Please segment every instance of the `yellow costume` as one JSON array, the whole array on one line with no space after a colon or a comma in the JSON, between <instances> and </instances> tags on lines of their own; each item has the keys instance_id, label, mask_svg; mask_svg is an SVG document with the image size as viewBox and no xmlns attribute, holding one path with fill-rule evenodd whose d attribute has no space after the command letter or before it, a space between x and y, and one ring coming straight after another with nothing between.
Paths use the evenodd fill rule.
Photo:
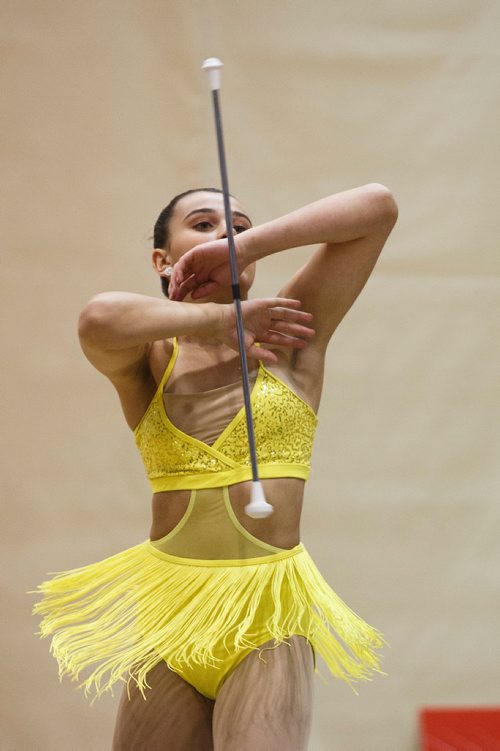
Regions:
<instances>
[{"instance_id":1,"label":"yellow costume","mask_svg":"<svg viewBox=\"0 0 500 751\"><path fill-rule=\"evenodd\" d=\"M190 502L183 517L173 530L159 540L149 540L94 564L60 574L38 586L44 597L33 610L43 615L40 634L53 636L51 650L59 663L60 675L69 674L77 681L82 670L92 670L81 685L98 696L117 682L134 680L145 696L148 672L162 660L203 694L213 700L224 681L247 654L271 641L276 645L297 634L305 637L327 664L332 674L350 683L380 671L377 650L383 643L383 636L349 609L326 583L301 543L291 550L274 547L251 535L237 519L230 501L229 486L252 478L243 407L211 445L177 428L165 411L164 390L177 358L178 345L175 339L173 355L155 394L134 434L154 492L177 489L191 489ZM280 379L261 364L251 394L260 476L264 478L291 477L306 479L310 470L310 456L317 419L311 408Z\"/></svg>"}]
</instances>

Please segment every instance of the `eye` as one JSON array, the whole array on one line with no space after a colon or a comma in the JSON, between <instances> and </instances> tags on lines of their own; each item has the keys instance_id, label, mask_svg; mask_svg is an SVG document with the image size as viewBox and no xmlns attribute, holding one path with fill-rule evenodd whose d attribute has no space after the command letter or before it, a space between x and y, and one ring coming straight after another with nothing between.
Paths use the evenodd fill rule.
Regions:
<instances>
[{"instance_id":1,"label":"eye","mask_svg":"<svg viewBox=\"0 0 500 751\"><path fill-rule=\"evenodd\" d=\"M207 231L211 229L212 228L212 224L208 220L204 220L194 225L194 229L195 229L199 231Z\"/></svg>"},{"instance_id":2,"label":"eye","mask_svg":"<svg viewBox=\"0 0 500 751\"><path fill-rule=\"evenodd\" d=\"M239 234L247 230L248 228L247 226L243 225L234 225L234 230L235 230L237 234Z\"/></svg>"}]
</instances>

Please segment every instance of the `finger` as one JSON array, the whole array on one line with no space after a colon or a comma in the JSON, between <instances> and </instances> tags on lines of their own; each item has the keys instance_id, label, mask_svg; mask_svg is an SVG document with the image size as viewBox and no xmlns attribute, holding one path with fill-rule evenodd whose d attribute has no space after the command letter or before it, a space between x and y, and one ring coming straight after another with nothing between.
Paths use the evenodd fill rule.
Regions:
<instances>
[{"instance_id":1,"label":"finger","mask_svg":"<svg viewBox=\"0 0 500 751\"><path fill-rule=\"evenodd\" d=\"M186 264L185 265L185 260L181 258L176 263L173 268L171 279L171 283L177 286L181 284L184 280L186 276L185 268Z\"/></svg>"},{"instance_id":2,"label":"finger","mask_svg":"<svg viewBox=\"0 0 500 751\"><path fill-rule=\"evenodd\" d=\"M174 288L172 297L169 295L170 299L179 302L185 298L191 291L196 285L194 277L190 277L176 286L178 288Z\"/></svg>"},{"instance_id":3,"label":"finger","mask_svg":"<svg viewBox=\"0 0 500 751\"><path fill-rule=\"evenodd\" d=\"M192 299L198 299L206 296L210 294L217 289L218 285L215 281L210 281L200 285L193 291L191 295Z\"/></svg>"},{"instance_id":4,"label":"finger","mask_svg":"<svg viewBox=\"0 0 500 751\"><path fill-rule=\"evenodd\" d=\"M284 318L305 321L311 321L313 317L312 313L300 309L301 301L288 301L276 299L271 302L279 302L283 304L275 304L267 309L273 318ZM284 305L285 302L293 302L293 305Z\"/></svg>"},{"instance_id":5,"label":"finger","mask_svg":"<svg viewBox=\"0 0 500 751\"><path fill-rule=\"evenodd\" d=\"M195 269L193 268L189 258L190 252L179 259L174 265L171 278L169 283L173 284L175 289L195 275Z\"/></svg>"},{"instance_id":6,"label":"finger","mask_svg":"<svg viewBox=\"0 0 500 751\"><path fill-rule=\"evenodd\" d=\"M174 286L170 294L170 285L169 288L169 298L175 301L182 301L186 296L196 285L194 274L187 279L181 282Z\"/></svg>"},{"instance_id":7,"label":"finger","mask_svg":"<svg viewBox=\"0 0 500 751\"><path fill-rule=\"evenodd\" d=\"M308 343L305 339L293 336L289 336L276 331L269 331L264 335L259 337L260 342L275 345L302 349L306 347Z\"/></svg>"},{"instance_id":8,"label":"finger","mask_svg":"<svg viewBox=\"0 0 500 751\"><path fill-rule=\"evenodd\" d=\"M288 309L299 309L302 305L301 301L294 298L283 298L278 297L274 298L271 298L267 301L272 304L272 307L280 307Z\"/></svg>"},{"instance_id":9,"label":"finger","mask_svg":"<svg viewBox=\"0 0 500 751\"><path fill-rule=\"evenodd\" d=\"M307 340L315 336L315 329L293 322L283 321L272 321L272 330L280 333L286 335L298 337L305 337Z\"/></svg>"},{"instance_id":10,"label":"finger","mask_svg":"<svg viewBox=\"0 0 500 751\"><path fill-rule=\"evenodd\" d=\"M282 307L273 307L268 311L272 320L292 320L298 322L298 321L309 322L313 319L313 314L299 310Z\"/></svg>"},{"instance_id":11,"label":"finger","mask_svg":"<svg viewBox=\"0 0 500 751\"><path fill-rule=\"evenodd\" d=\"M262 361L266 364L270 365L274 365L278 363L278 357L273 351L262 346L253 345L247 349L247 354L248 356Z\"/></svg>"}]
</instances>

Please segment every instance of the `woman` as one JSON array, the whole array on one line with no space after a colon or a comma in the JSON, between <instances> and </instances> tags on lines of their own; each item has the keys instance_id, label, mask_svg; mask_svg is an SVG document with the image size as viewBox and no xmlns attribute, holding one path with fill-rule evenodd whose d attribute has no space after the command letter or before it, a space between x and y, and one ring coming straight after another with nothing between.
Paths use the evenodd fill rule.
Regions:
<instances>
[{"instance_id":1,"label":"woman","mask_svg":"<svg viewBox=\"0 0 500 751\"><path fill-rule=\"evenodd\" d=\"M133 429L153 491L153 517L150 540L103 561L60 575L40 586L46 597L34 609L44 615L41 635L54 634L52 648L62 672L75 676L91 665L93 672L83 685L98 694L120 680L128 681L118 711L113 748L184 751L244 751L257 748L293 751L307 748L315 656L321 655L334 675L350 683L379 671L377 651L383 636L353 613L325 583L300 542L299 526L303 494L322 387L325 351L332 334L364 286L398 215L395 201L385 186L371 184L326 198L255 228L237 200L230 199L238 263L260 475L274 514L265 519L253 520L245 514L251 476L246 440L222 194L216 189L189 190L174 199L156 221L153 266L161 278L166 300L125 293L104 293L92 299L81 314L79 333L84 353L93 365L111 380L119 395L127 424ZM277 298L247 300L258 259L291 247L320 244L303 268L284 284Z\"/></svg>"}]
</instances>

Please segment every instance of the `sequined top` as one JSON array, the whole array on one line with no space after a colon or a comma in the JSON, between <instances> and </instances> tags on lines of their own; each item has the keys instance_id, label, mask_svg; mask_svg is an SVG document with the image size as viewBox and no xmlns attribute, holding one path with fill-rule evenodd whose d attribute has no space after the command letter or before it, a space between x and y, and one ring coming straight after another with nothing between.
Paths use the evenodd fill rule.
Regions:
<instances>
[{"instance_id":1,"label":"sequined top","mask_svg":"<svg viewBox=\"0 0 500 751\"><path fill-rule=\"evenodd\" d=\"M178 342L173 339L173 353L156 391L134 434L153 492L181 489L195 489L219 487L252 479L244 406L242 407L213 444L209 445L175 427L165 411L163 392L176 360L178 352ZM283 382L260 363L258 374L251 392L251 400L259 474L261 479L287 477L307 479L310 471L310 459L317 418L312 408Z\"/></svg>"}]
</instances>

